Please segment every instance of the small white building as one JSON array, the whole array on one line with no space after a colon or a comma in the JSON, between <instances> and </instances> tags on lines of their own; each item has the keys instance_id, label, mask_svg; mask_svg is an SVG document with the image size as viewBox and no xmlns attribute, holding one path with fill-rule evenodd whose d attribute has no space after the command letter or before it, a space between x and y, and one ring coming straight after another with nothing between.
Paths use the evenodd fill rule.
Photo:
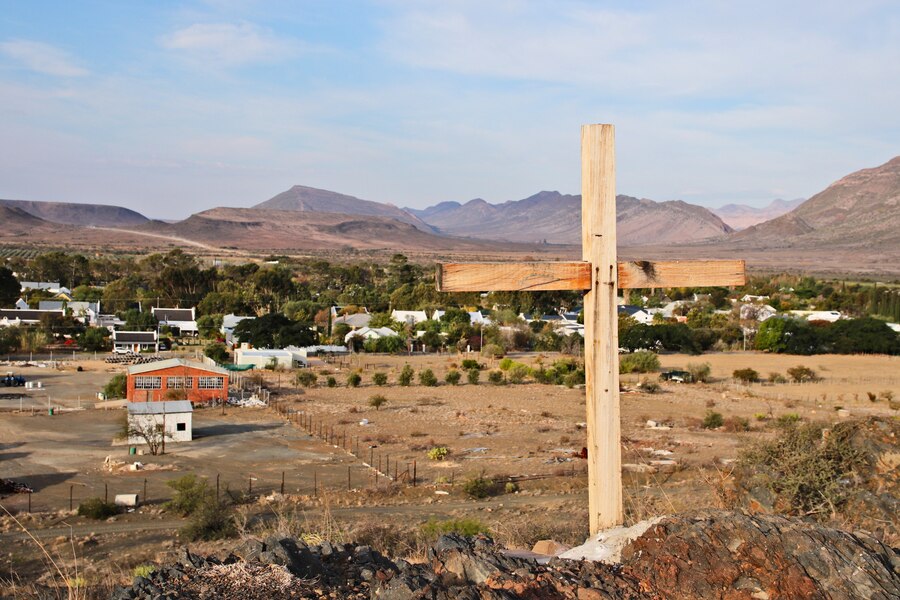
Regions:
<instances>
[{"instance_id":1,"label":"small white building","mask_svg":"<svg viewBox=\"0 0 900 600\"><path fill-rule=\"evenodd\" d=\"M411 311L393 310L391 314L391 319L402 324L414 325L428 320L428 316L425 311Z\"/></svg>"},{"instance_id":2,"label":"small white building","mask_svg":"<svg viewBox=\"0 0 900 600\"><path fill-rule=\"evenodd\" d=\"M115 330L112 332L113 352L118 354L137 353L148 351L159 352L159 340L157 331L144 332L138 331L125 331Z\"/></svg>"},{"instance_id":3,"label":"small white building","mask_svg":"<svg viewBox=\"0 0 900 600\"><path fill-rule=\"evenodd\" d=\"M135 430L147 432L165 432L165 442L186 442L192 440L192 414L193 410L191 402L186 400L177 401L129 402L127 406L129 430ZM141 444L146 443L145 437L138 435L129 435L128 444Z\"/></svg>"},{"instance_id":4,"label":"small white building","mask_svg":"<svg viewBox=\"0 0 900 600\"><path fill-rule=\"evenodd\" d=\"M619 314L624 314L634 319L640 324L649 325L653 323L654 314L651 313L641 307L639 307L632 305L619 305L617 309Z\"/></svg>"},{"instance_id":5,"label":"small white building","mask_svg":"<svg viewBox=\"0 0 900 600\"><path fill-rule=\"evenodd\" d=\"M239 347L234 350L234 363L237 365L252 365L257 368L266 368L274 365L285 369L302 368L308 367L308 362L306 356L300 352L296 352L291 349L254 349Z\"/></svg>"},{"instance_id":6,"label":"small white building","mask_svg":"<svg viewBox=\"0 0 900 600\"><path fill-rule=\"evenodd\" d=\"M233 343L234 330L238 323L247 319L253 319L256 317L250 316L240 316L232 313L223 316L223 320L220 332L224 335L226 343Z\"/></svg>"},{"instance_id":7,"label":"small white building","mask_svg":"<svg viewBox=\"0 0 900 600\"><path fill-rule=\"evenodd\" d=\"M399 335L396 331L388 327L374 328L364 327L356 331L352 331L345 335L345 343L350 343L351 339L355 337L359 337L365 340L372 339L377 339Z\"/></svg>"},{"instance_id":8,"label":"small white building","mask_svg":"<svg viewBox=\"0 0 900 600\"><path fill-rule=\"evenodd\" d=\"M773 317L777 314L777 310L771 306L766 304L761 305L755 304L743 304L740 308L740 319L745 320L755 320L759 322L763 322Z\"/></svg>"},{"instance_id":9,"label":"small white building","mask_svg":"<svg viewBox=\"0 0 900 600\"><path fill-rule=\"evenodd\" d=\"M842 318L842 314L838 311L826 311L804 310L793 310L789 313L795 316L803 318L809 321L817 321L834 322Z\"/></svg>"},{"instance_id":10,"label":"small white building","mask_svg":"<svg viewBox=\"0 0 900 600\"><path fill-rule=\"evenodd\" d=\"M197 335L199 332L196 321L196 315L195 308L184 309L182 308L164 308L152 307L151 312L161 326L167 326L171 328L177 328L182 335L186 334Z\"/></svg>"},{"instance_id":11,"label":"small white building","mask_svg":"<svg viewBox=\"0 0 900 600\"><path fill-rule=\"evenodd\" d=\"M77 320L87 325L93 326L97 326L100 313L100 302L77 301L51 300L40 300L38 305L39 310L58 310L63 311Z\"/></svg>"}]
</instances>

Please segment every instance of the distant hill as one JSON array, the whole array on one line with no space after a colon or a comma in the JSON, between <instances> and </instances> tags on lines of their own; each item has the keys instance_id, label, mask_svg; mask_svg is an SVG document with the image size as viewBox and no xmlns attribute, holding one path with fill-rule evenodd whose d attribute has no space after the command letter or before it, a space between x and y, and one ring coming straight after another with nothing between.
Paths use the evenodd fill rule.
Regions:
<instances>
[{"instance_id":1,"label":"distant hill","mask_svg":"<svg viewBox=\"0 0 900 600\"><path fill-rule=\"evenodd\" d=\"M403 249L421 251L458 251L497 250L522 251L530 249L522 245L492 243L488 241L452 238L423 231L409 223L377 216L357 216L339 213L249 208L216 208L198 213L182 221L170 224L157 221L141 227L140 231L190 240L220 247L233 247L251 250L288 250Z\"/></svg>"},{"instance_id":2,"label":"distant hill","mask_svg":"<svg viewBox=\"0 0 900 600\"><path fill-rule=\"evenodd\" d=\"M789 212L803 203L803 198L788 201L781 199L775 199L768 205L764 207L757 207L741 204L728 204L718 208L709 209L735 230L740 230L778 217Z\"/></svg>"},{"instance_id":3,"label":"distant hill","mask_svg":"<svg viewBox=\"0 0 900 600\"><path fill-rule=\"evenodd\" d=\"M118 227L130 227L146 223L148 218L133 210L118 206L91 204L0 199L0 205L18 208L30 214L50 222L83 226Z\"/></svg>"},{"instance_id":4,"label":"distant hill","mask_svg":"<svg viewBox=\"0 0 900 600\"><path fill-rule=\"evenodd\" d=\"M3 203L7 201L0 201L0 223L5 229L28 228L47 226L52 224L16 206L10 206Z\"/></svg>"},{"instance_id":5,"label":"distant hill","mask_svg":"<svg viewBox=\"0 0 900 600\"><path fill-rule=\"evenodd\" d=\"M751 227L732 236L730 242L740 247L771 247L867 248L875 250L900 248L900 155L878 167L860 170L841 179L803 203L791 212L769 221Z\"/></svg>"},{"instance_id":6,"label":"distant hill","mask_svg":"<svg viewBox=\"0 0 900 600\"><path fill-rule=\"evenodd\" d=\"M319 212L338 213L350 215L371 216L390 218L412 225L423 231L432 232L432 228L418 217L402 209L390 204L360 199L355 197L330 191L304 186L296 185L288 190L277 195L270 199L252 207L256 209L309 212Z\"/></svg>"},{"instance_id":7,"label":"distant hill","mask_svg":"<svg viewBox=\"0 0 900 600\"><path fill-rule=\"evenodd\" d=\"M476 199L463 204L456 202L446 202L421 210L407 209L442 233L477 238L533 243L581 244L581 195L565 195L555 191L543 191L522 200L491 204L482 199ZM715 237L733 230L708 209L679 201L656 202L651 200L619 195L617 201L618 244L625 246L637 246L652 243L680 243Z\"/></svg>"}]
</instances>

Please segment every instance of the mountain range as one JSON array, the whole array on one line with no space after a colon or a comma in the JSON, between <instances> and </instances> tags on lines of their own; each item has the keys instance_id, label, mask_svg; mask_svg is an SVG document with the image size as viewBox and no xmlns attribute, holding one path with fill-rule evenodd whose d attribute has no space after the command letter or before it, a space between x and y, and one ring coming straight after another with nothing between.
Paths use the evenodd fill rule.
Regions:
<instances>
[{"instance_id":1,"label":"mountain range","mask_svg":"<svg viewBox=\"0 0 900 600\"><path fill-rule=\"evenodd\" d=\"M0 199L0 206L13 207L44 220L56 223L83 226L118 227L127 227L140 225L150 221L147 217L133 210L118 206L94 204L31 201L25 200L8 200Z\"/></svg>"},{"instance_id":2,"label":"mountain range","mask_svg":"<svg viewBox=\"0 0 900 600\"><path fill-rule=\"evenodd\" d=\"M762 207L757 207L741 204L729 204L710 210L735 230L740 230L778 217L789 212L803 203L804 199L801 198L789 201L781 199L776 199L766 206Z\"/></svg>"}]
</instances>

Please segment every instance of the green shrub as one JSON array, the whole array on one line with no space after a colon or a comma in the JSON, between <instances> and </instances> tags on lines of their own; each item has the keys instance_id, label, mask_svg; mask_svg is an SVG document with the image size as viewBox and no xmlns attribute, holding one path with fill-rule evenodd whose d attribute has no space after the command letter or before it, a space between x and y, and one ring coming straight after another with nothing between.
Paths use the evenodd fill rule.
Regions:
<instances>
[{"instance_id":1,"label":"green shrub","mask_svg":"<svg viewBox=\"0 0 900 600\"><path fill-rule=\"evenodd\" d=\"M311 387L317 384L318 378L315 372L308 369L302 369L295 374L295 383L304 387Z\"/></svg>"},{"instance_id":2,"label":"green shrub","mask_svg":"<svg viewBox=\"0 0 900 600\"><path fill-rule=\"evenodd\" d=\"M507 482L504 487L504 493L510 494L515 493L519 491L519 487L517 483L513 482Z\"/></svg>"},{"instance_id":3,"label":"green shrub","mask_svg":"<svg viewBox=\"0 0 900 600\"><path fill-rule=\"evenodd\" d=\"M750 430L750 423L747 418L736 416L732 416L724 421L724 427L726 431L733 432L745 432Z\"/></svg>"},{"instance_id":4,"label":"green shrub","mask_svg":"<svg viewBox=\"0 0 900 600\"><path fill-rule=\"evenodd\" d=\"M175 512L183 516L188 516L195 512L204 501L216 493L210 489L207 479L198 479L195 474L188 474L176 479L167 481L166 485L175 491L174 497L163 505L165 510Z\"/></svg>"},{"instance_id":5,"label":"green shrub","mask_svg":"<svg viewBox=\"0 0 900 600\"><path fill-rule=\"evenodd\" d=\"M781 428L789 428L793 426L798 423L801 419L800 415L796 413L787 413L779 416L775 421L775 425Z\"/></svg>"},{"instance_id":6,"label":"green shrub","mask_svg":"<svg viewBox=\"0 0 900 600\"><path fill-rule=\"evenodd\" d=\"M480 371L474 368L467 371L467 380L469 384L474 385L478 384L480 376Z\"/></svg>"},{"instance_id":7,"label":"green shrub","mask_svg":"<svg viewBox=\"0 0 900 600\"><path fill-rule=\"evenodd\" d=\"M495 370L489 373L488 378L489 382L495 385L503 385L505 382L503 371Z\"/></svg>"},{"instance_id":8,"label":"green shrub","mask_svg":"<svg viewBox=\"0 0 900 600\"><path fill-rule=\"evenodd\" d=\"M777 384L786 383L787 379L781 374L776 372L770 372L768 376L768 380L770 383Z\"/></svg>"},{"instance_id":9,"label":"green shrub","mask_svg":"<svg viewBox=\"0 0 900 600\"><path fill-rule=\"evenodd\" d=\"M748 384L758 381L759 377L759 373L755 370L751 368L745 368L743 369L738 369L733 371L733 378L738 381Z\"/></svg>"},{"instance_id":10,"label":"green shrub","mask_svg":"<svg viewBox=\"0 0 900 600\"><path fill-rule=\"evenodd\" d=\"M354 388L359 386L362 380L360 373L353 372L348 375L347 379L347 383L348 387Z\"/></svg>"},{"instance_id":11,"label":"green shrub","mask_svg":"<svg viewBox=\"0 0 900 600\"><path fill-rule=\"evenodd\" d=\"M135 578L138 577L142 577L147 578L158 569L154 565L139 565L135 567L132 572L132 576Z\"/></svg>"},{"instance_id":12,"label":"green shrub","mask_svg":"<svg viewBox=\"0 0 900 600\"><path fill-rule=\"evenodd\" d=\"M91 498L79 504L77 511L77 515L97 520L103 520L118 514L118 508L114 503L105 502L99 498Z\"/></svg>"},{"instance_id":13,"label":"green shrub","mask_svg":"<svg viewBox=\"0 0 900 600\"><path fill-rule=\"evenodd\" d=\"M855 488L845 482L854 478L853 474L865 464L865 454L852 443L859 424L852 422L834 424L828 437L823 438L823 424L799 424L795 421L785 426L784 431L776 437L748 449L740 456L739 464L747 473L746 481L741 484L748 490L761 485L777 495L776 507L789 514L827 518L844 505Z\"/></svg>"},{"instance_id":14,"label":"green shrub","mask_svg":"<svg viewBox=\"0 0 900 600\"><path fill-rule=\"evenodd\" d=\"M220 364L224 364L228 362L229 358L227 347L223 343L215 342L206 346L203 353L209 358Z\"/></svg>"},{"instance_id":15,"label":"green shrub","mask_svg":"<svg viewBox=\"0 0 900 600\"><path fill-rule=\"evenodd\" d=\"M400 386L410 386L414 375L414 370L409 364L405 364L398 377L398 382Z\"/></svg>"},{"instance_id":16,"label":"green shrub","mask_svg":"<svg viewBox=\"0 0 900 600\"><path fill-rule=\"evenodd\" d=\"M338 385L337 384L336 378L332 376L328 376L326 380L326 384L328 388L334 388Z\"/></svg>"},{"instance_id":17,"label":"green shrub","mask_svg":"<svg viewBox=\"0 0 900 600\"><path fill-rule=\"evenodd\" d=\"M583 370L578 370L573 372L566 374L563 379L563 384L568 388L572 388L577 385L581 385L585 384L585 374Z\"/></svg>"},{"instance_id":18,"label":"green shrub","mask_svg":"<svg viewBox=\"0 0 900 600\"><path fill-rule=\"evenodd\" d=\"M511 383L518 384L523 383L531 372L531 370L528 366L521 363L514 363L508 371L508 378Z\"/></svg>"},{"instance_id":19,"label":"green shrub","mask_svg":"<svg viewBox=\"0 0 900 600\"><path fill-rule=\"evenodd\" d=\"M512 359L508 357L502 359L499 363L499 369L506 371L510 369L514 363Z\"/></svg>"},{"instance_id":20,"label":"green shrub","mask_svg":"<svg viewBox=\"0 0 900 600\"><path fill-rule=\"evenodd\" d=\"M449 454L449 449L446 447L440 446L431 448L427 453L428 459L437 461L444 460Z\"/></svg>"},{"instance_id":21,"label":"green shrub","mask_svg":"<svg viewBox=\"0 0 900 600\"><path fill-rule=\"evenodd\" d=\"M656 353L644 350L640 350L633 353L624 355L620 357L619 368L619 373L649 373L657 371L660 367L659 359Z\"/></svg>"},{"instance_id":22,"label":"green shrub","mask_svg":"<svg viewBox=\"0 0 900 600\"><path fill-rule=\"evenodd\" d=\"M798 366L787 369L787 375L796 383L811 382L819 380L818 379L816 372L808 367L799 364Z\"/></svg>"},{"instance_id":23,"label":"green shrub","mask_svg":"<svg viewBox=\"0 0 900 600\"><path fill-rule=\"evenodd\" d=\"M486 367L482 364L478 363L478 361L473 359L464 359L461 364L462 370L468 370L475 369L480 370Z\"/></svg>"},{"instance_id":24,"label":"green shrub","mask_svg":"<svg viewBox=\"0 0 900 600\"><path fill-rule=\"evenodd\" d=\"M377 372L373 374L373 383L377 386L384 386L387 384L388 378L387 374L382 372Z\"/></svg>"},{"instance_id":25,"label":"green shrub","mask_svg":"<svg viewBox=\"0 0 900 600\"><path fill-rule=\"evenodd\" d=\"M104 395L107 399L116 399L125 398L127 393L127 379L125 373L119 373L112 377L105 386L103 391Z\"/></svg>"},{"instance_id":26,"label":"green shrub","mask_svg":"<svg viewBox=\"0 0 900 600\"><path fill-rule=\"evenodd\" d=\"M464 518L460 519L453 519L441 521L432 519L422 525L421 529L423 534L427 540L435 540L442 535L453 533L469 537L481 534L489 534L490 532L487 526L477 520L469 518Z\"/></svg>"},{"instance_id":27,"label":"green shrub","mask_svg":"<svg viewBox=\"0 0 900 600\"><path fill-rule=\"evenodd\" d=\"M190 516L190 521L182 530L182 534L191 541L224 539L235 535L236 531L233 515L230 505L223 500L218 500L212 495L207 495Z\"/></svg>"},{"instance_id":28,"label":"green shrub","mask_svg":"<svg viewBox=\"0 0 900 600\"><path fill-rule=\"evenodd\" d=\"M715 429L721 427L724 423L724 419L722 414L709 410L706 414L701 425L702 428L707 429Z\"/></svg>"},{"instance_id":29,"label":"green shrub","mask_svg":"<svg viewBox=\"0 0 900 600\"><path fill-rule=\"evenodd\" d=\"M499 493L500 487L493 480L482 476L470 478L464 482L462 489L469 497L479 499L495 495Z\"/></svg>"},{"instance_id":30,"label":"green shrub","mask_svg":"<svg viewBox=\"0 0 900 600\"><path fill-rule=\"evenodd\" d=\"M438 382L437 378L431 369L423 369L419 374L419 383L424 386L428 387L432 387L437 386Z\"/></svg>"},{"instance_id":31,"label":"green shrub","mask_svg":"<svg viewBox=\"0 0 900 600\"><path fill-rule=\"evenodd\" d=\"M505 351L501 345L495 344L487 344L482 350L482 355L492 358L499 358L505 356Z\"/></svg>"},{"instance_id":32,"label":"green shrub","mask_svg":"<svg viewBox=\"0 0 900 600\"><path fill-rule=\"evenodd\" d=\"M381 394L377 394L370 397L368 402L369 406L371 406L379 410L381 406L388 402L387 398Z\"/></svg>"},{"instance_id":33,"label":"green shrub","mask_svg":"<svg viewBox=\"0 0 900 600\"><path fill-rule=\"evenodd\" d=\"M445 378L446 383L454 386L459 384L461 377L461 373L455 369L451 369L446 373Z\"/></svg>"},{"instance_id":34,"label":"green shrub","mask_svg":"<svg viewBox=\"0 0 900 600\"><path fill-rule=\"evenodd\" d=\"M711 367L710 363L688 363L686 370L690 373L692 381L696 383L700 382L704 383L709 382L711 374Z\"/></svg>"},{"instance_id":35,"label":"green shrub","mask_svg":"<svg viewBox=\"0 0 900 600\"><path fill-rule=\"evenodd\" d=\"M643 378L639 386L643 391L650 394L654 394L658 392L661 388L659 383L648 378Z\"/></svg>"}]
</instances>

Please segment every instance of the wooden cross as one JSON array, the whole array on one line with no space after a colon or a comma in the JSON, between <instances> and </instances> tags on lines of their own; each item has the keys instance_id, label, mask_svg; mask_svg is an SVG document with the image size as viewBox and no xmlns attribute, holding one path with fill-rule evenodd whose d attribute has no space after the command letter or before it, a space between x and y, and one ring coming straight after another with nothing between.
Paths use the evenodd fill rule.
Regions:
<instances>
[{"instance_id":1,"label":"wooden cross","mask_svg":"<svg viewBox=\"0 0 900 600\"><path fill-rule=\"evenodd\" d=\"M745 284L744 260L710 261L644 261L616 262L616 214L614 126L606 124L582 126L582 262L454 263L438 265L436 279L438 291L450 292L497 291L585 290L584 308L589 509L591 534L623 523L621 471L621 447L619 398L617 289L622 288L662 288L708 286L739 286Z\"/></svg>"}]
</instances>

